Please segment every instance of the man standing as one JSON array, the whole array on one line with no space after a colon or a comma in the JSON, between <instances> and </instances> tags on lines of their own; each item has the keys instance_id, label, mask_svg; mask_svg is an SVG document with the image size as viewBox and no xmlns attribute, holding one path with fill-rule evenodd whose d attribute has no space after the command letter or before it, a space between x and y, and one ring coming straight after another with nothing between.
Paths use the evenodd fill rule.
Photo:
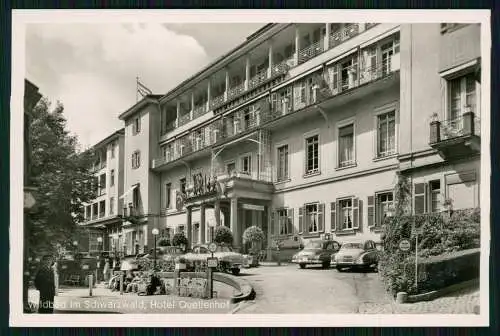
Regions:
<instances>
[{"instance_id":1,"label":"man standing","mask_svg":"<svg viewBox=\"0 0 500 336\"><path fill-rule=\"evenodd\" d=\"M54 309L55 284L54 277L54 271L52 268L53 258L49 255L45 255L41 261L41 266L35 278L35 288L40 292L40 297L38 313L43 314L52 314Z\"/></svg>"}]
</instances>

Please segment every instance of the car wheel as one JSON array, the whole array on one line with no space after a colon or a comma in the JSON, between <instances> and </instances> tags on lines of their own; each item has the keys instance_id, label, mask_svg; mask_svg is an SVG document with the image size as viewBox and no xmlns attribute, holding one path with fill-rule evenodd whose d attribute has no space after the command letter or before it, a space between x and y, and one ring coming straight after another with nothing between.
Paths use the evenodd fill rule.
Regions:
<instances>
[{"instance_id":1,"label":"car wheel","mask_svg":"<svg viewBox=\"0 0 500 336\"><path fill-rule=\"evenodd\" d=\"M342 268L339 266L336 267L336 268L338 272L343 272L343 268Z\"/></svg>"},{"instance_id":2,"label":"car wheel","mask_svg":"<svg viewBox=\"0 0 500 336\"><path fill-rule=\"evenodd\" d=\"M299 264L299 266L301 269L305 269L306 268L306 264Z\"/></svg>"},{"instance_id":3,"label":"car wheel","mask_svg":"<svg viewBox=\"0 0 500 336\"><path fill-rule=\"evenodd\" d=\"M330 264L330 262L328 261L326 261L322 263L322 268L327 269L325 268L329 268Z\"/></svg>"},{"instance_id":4,"label":"car wheel","mask_svg":"<svg viewBox=\"0 0 500 336\"><path fill-rule=\"evenodd\" d=\"M232 274L236 276L240 274L240 269L236 268L234 268L231 270Z\"/></svg>"}]
</instances>

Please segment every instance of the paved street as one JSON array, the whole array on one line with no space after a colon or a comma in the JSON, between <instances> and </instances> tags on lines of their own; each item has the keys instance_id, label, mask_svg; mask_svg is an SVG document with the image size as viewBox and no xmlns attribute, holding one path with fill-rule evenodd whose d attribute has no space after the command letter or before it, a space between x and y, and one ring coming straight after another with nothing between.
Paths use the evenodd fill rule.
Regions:
<instances>
[{"instance_id":1,"label":"paved street","mask_svg":"<svg viewBox=\"0 0 500 336\"><path fill-rule=\"evenodd\" d=\"M257 293L256 301L241 303L237 312L242 314L277 313L328 313L332 314L347 313L390 314L399 314L412 313L417 314L434 313L451 314L455 313L470 314L479 312L479 289L470 289L455 293L446 297L442 297L432 301L409 304L396 304L386 293L377 273L345 272L340 273L334 269L324 269L313 267L302 270L295 265L262 267L245 270L244 275L253 285Z\"/></svg>"}]
</instances>

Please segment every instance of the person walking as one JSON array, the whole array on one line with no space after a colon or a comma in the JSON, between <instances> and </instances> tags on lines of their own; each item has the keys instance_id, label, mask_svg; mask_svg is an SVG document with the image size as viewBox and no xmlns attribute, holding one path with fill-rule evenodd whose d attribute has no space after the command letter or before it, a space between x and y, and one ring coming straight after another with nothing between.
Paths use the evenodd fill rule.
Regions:
<instances>
[{"instance_id":1,"label":"person walking","mask_svg":"<svg viewBox=\"0 0 500 336\"><path fill-rule=\"evenodd\" d=\"M110 262L109 258L106 258L105 261L103 269L103 274L104 280L106 283L109 279L110 267Z\"/></svg>"},{"instance_id":2,"label":"person walking","mask_svg":"<svg viewBox=\"0 0 500 336\"><path fill-rule=\"evenodd\" d=\"M55 286L54 271L52 267L53 262L53 258L49 255L45 255L41 261L41 266L36 275L34 283L36 288L40 294L39 306L38 313L43 314L52 314L54 309Z\"/></svg>"}]
</instances>

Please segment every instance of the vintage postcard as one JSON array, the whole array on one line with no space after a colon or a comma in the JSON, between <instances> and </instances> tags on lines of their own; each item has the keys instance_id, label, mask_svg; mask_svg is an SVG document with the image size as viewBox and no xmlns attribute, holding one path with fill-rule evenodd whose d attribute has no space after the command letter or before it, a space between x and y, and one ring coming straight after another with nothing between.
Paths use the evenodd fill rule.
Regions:
<instances>
[{"instance_id":1,"label":"vintage postcard","mask_svg":"<svg viewBox=\"0 0 500 336\"><path fill-rule=\"evenodd\" d=\"M12 326L88 326L88 322L102 326L483 326L489 325L489 287L490 135L490 19L488 11L251 11L247 10L195 11L93 11L13 11L11 192L10 319Z\"/></svg>"}]
</instances>

